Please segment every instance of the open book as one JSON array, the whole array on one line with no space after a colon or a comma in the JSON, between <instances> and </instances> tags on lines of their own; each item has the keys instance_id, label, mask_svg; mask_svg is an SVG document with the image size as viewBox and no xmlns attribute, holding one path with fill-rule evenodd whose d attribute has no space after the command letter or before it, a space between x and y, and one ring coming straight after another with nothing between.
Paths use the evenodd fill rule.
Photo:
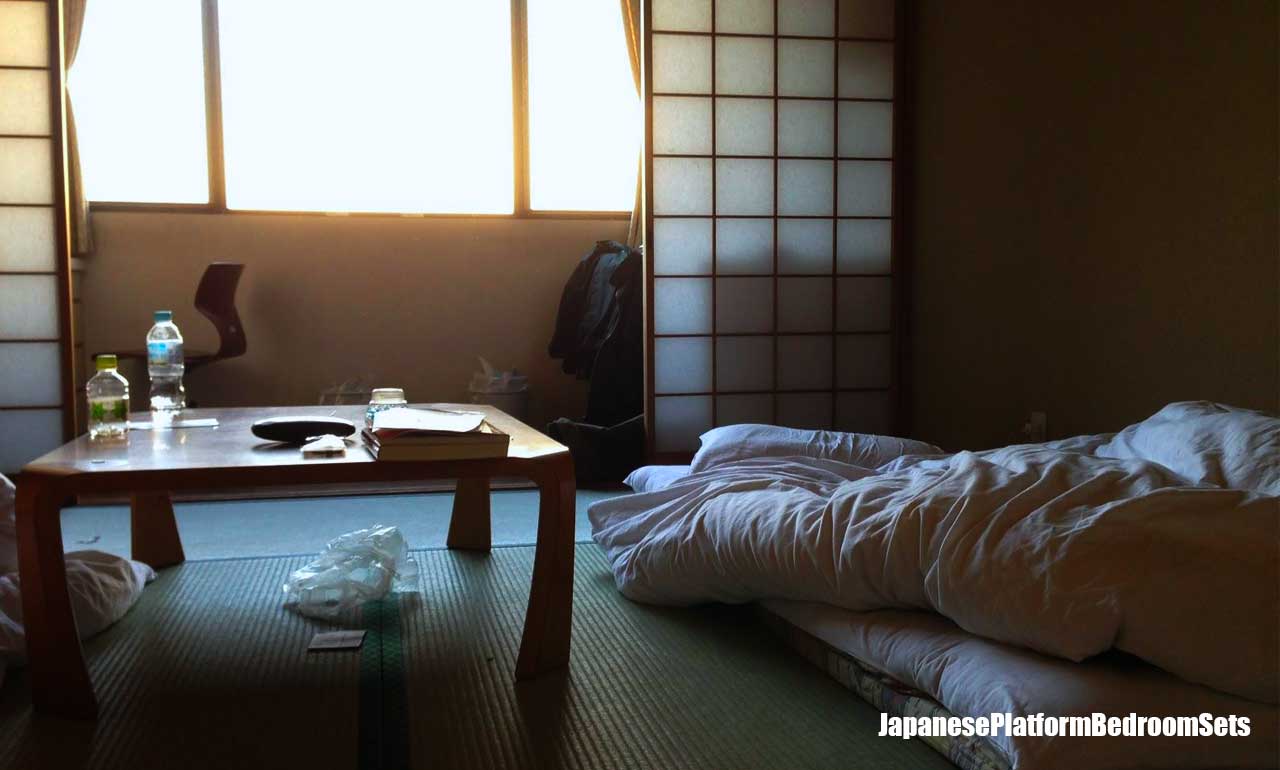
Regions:
<instances>
[{"instance_id":1,"label":"open book","mask_svg":"<svg viewBox=\"0 0 1280 770\"><path fill-rule=\"evenodd\" d=\"M506 457L511 437L488 424L481 412L463 412L426 408L395 408L375 414L373 429L366 428L362 434L369 452L378 460L450 460Z\"/></svg>"}]
</instances>

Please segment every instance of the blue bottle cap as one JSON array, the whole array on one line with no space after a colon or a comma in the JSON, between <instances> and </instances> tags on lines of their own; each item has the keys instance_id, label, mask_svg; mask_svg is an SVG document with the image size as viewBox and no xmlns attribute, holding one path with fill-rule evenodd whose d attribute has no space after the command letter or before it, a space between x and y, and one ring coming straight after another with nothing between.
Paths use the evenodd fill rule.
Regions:
<instances>
[{"instance_id":1,"label":"blue bottle cap","mask_svg":"<svg viewBox=\"0 0 1280 770\"><path fill-rule=\"evenodd\" d=\"M156 310L153 315L155 322L159 323L162 322L169 322L172 318L172 310Z\"/></svg>"}]
</instances>

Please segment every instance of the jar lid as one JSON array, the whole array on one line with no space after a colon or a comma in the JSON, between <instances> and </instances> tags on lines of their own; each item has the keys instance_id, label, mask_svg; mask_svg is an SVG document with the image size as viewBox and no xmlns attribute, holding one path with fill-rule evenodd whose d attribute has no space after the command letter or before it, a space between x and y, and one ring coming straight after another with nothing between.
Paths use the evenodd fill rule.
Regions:
<instances>
[{"instance_id":1,"label":"jar lid","mask_svg":"<svg viewBox=\"0 0 1280 770\"><path fill-rule=\"evenodd\" d=\"M404 392L403 388L374 388L371 393L371 403L406 403Z\"/></svg>"}]
</instances>

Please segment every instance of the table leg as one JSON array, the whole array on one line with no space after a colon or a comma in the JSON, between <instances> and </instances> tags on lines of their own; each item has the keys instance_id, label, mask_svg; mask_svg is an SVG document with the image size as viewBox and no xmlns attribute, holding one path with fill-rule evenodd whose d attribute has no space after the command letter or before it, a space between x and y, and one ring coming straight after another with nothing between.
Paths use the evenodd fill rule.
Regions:
<instances>
[{"instance_id":1,"label":"table leg","mask_svg":"<svg viewBox=\"0 0 1280 770\"><path fill-rule=\"evenodd\" d=\"M131 557L156 569L182 563L185 559L170 495L166 492L148 492L131 494Z\"/></svg>"},{"instance_id":2,"label":"table leg","mask_svg":"<svg viewBox=\"0 0 1280 770\"><path fill-rule=\"evenodd\" d=\"M470 478L457 480L452 511L446 544L451 549L481 550L488 551L491 546L491 518L489 481L485 478Z\"/></svg>"},{"instance_id":3,"label":"table leg","mask_svg":"<svg viewBox=\"0 0 1280 770\"><path fill-rule=\"evenodd\" d=\"M569 660L572 605L576 492L572 461L567 454L556 460L545 477L538 480L540 496L539 517L534 566L528 606L516 670L516 679L529 679L550 670L566 666Z\"/></svg>"},{"instance_id":4,"label":"table leg","mask_svg":"<svg viewBox=\"0 0 1280 770\"><path fill-rule=\"evenodd\" d=\"M84 659L68 592L60 519L61 500L51 486L36 476L19 477L17 486L16 517L24 622L33 700L37 712L67 717L92 718L97 715L97 703Z\"/></svg>"}]
</instances>

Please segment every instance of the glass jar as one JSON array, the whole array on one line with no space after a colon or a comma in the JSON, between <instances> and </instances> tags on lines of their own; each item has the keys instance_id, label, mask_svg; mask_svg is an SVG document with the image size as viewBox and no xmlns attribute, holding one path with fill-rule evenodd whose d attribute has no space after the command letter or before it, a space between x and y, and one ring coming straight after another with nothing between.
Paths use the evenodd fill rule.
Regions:
<instances>
[{"instance_id":1,"label":"glass jar","mask_svg":"<svg viewBox=\"0 0 1280 770\"><path fill-rule=\"evenodd\" d=\"M402 388L374 388L371 394L371 399L365 414L365 424L367 428L372 429L375 415L379 412L389 409L407 407L407 402Z\"/></svg>"}]
</instances>

